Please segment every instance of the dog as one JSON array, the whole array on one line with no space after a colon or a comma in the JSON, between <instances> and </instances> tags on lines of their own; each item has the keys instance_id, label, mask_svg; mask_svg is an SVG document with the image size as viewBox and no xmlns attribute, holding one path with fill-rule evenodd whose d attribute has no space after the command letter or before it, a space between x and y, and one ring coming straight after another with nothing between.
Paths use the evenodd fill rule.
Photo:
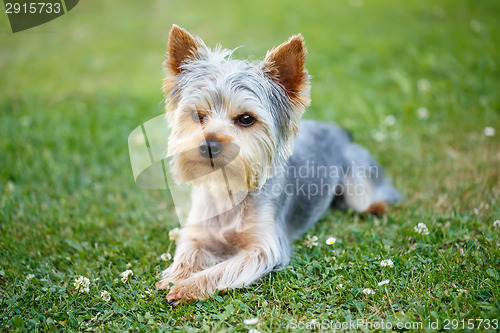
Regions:
<instances>
[{"instance_id":1,"label":"dog","mask_svg":"<svg viewBox=\"0 0 500 333\"><path fill-rule=\"evenodd\" d=\"M192 206L186 224L181 228L172 265L162 273L157 289L168 289L167 302L173 306L189 301L209 299L217 291L222 293L230 289L246 287L262 278L272 271L287 266L292 254L291 243L299 238L333 206L351 209L362 214L384 214L389 204L401 200L401 194L384 178L381 168L365 149L352 142L349 134L339 126L300 120L310 102L309 76L305 66L306 51L302 34L292 36L288 41L269 51L261 63L232 59L232 51L220 48L209 49L200 38L192 35L174 24L169 34L168 53L163 64L167 76L162 87L166 97L166 115L171 132L168 142L168 154L171 171L176 182L192 185Z\"/></svg>"}]
</instances>

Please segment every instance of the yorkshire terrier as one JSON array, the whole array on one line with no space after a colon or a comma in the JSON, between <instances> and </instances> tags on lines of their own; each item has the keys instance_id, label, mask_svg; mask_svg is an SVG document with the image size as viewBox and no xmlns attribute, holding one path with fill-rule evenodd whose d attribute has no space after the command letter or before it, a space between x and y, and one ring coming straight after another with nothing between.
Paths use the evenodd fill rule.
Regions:
<instances>
[{"instance_id":1,"label":"yorkshire terrier","mask_svg":"<svg viewBox=\"0 0 500 333\"><path fill-rule=\"evenodd\" d=\"M401 199L400 195L383 176L381 168L365 149L352 142L349 134L339 127L310 121L300 121L309 102L309 76L305 66L306 51L302 35L293 36L286 42L268 52L264 60L258 63L232 59L232 51L219 48L210 50L201 39L174 25L169 33L168 52L163 66L167 75L163 87L167 98L166 113L171 133L167 143L171 170L177 182L192 185L192 206L186 223L181 230L172 265L162 273L162 280L155 285L159 289L170 289L166 299L172 305L210 298L217 291L224 292L229 289L246 287L274 270L288 265L292 252L291 245L319 220L331 206L346 208L365 214L384 214L389 204Z\"/></svg>"}]
</instances>

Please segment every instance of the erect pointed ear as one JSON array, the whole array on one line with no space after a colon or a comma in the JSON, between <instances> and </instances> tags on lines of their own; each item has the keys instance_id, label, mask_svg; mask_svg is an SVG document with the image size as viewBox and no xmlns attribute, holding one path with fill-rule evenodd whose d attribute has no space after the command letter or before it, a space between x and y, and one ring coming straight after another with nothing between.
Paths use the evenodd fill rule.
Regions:
<instances>
[{"instance_id":1,"label":"erect pointed ear","mask_svg":"<svg viewBox=\"0 0 500 333\"><path fill-rule=\"evenodd\" d=\"M293 103L305 105L309 103L308 88L309 90L309 78L308 73L305 67L305 62L306 50L304 44L304 40L301 34L290 37L288 41L268 52L262 65L265 72L284 87L286 93Z\"/></svg>"},{"instance_id":2,"label":"erect pointed ear","mask_svg":"<svg viewBox=\"0 0 500 333\"><path fill-rule=\"evenodd\" d=\"M169 34L168 47L168 55L165 60L164 65L164 69L171 72L171 74L176 75L182 71L181 65L182 65L192 60L201 59L206 53L207 49L202 40L198 37L194 37L184 29L174 24Z\"/></svg>"}]
</instances>

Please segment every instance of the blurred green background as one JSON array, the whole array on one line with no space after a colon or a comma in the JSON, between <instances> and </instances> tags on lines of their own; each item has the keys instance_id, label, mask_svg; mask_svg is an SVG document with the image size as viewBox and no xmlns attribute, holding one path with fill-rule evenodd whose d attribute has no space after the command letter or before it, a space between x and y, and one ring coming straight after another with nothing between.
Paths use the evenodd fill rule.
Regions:
<instances>
[{"instance_id":1,"label":"blurred green background","mask_svg":"<svg viewBox=\"0 0 500 333\"><path fill-rule=\"evenodd\" d=\"M470 186L479 169L486 169L480 184L486 188L479 195L486 195L498 182L498 134L490 138L482 134L487 125L499 130L499 29L496 16L499 7L496 1L423 1L407 3L357 0L302 2L298 1L248 2L213 1L209 4L188 0L178 1L122 2L118 4L106 2L81 2L74 11L44 25L15 34L10 33L6 14L0 16L0 62L2 178L44 191L59 185L58 179L72 177L79 182L131 185L126 138L132 129L163 111L161 88L163 75L161 65L171 24L175 23L202 37L208 46L215 47L218 43L229 49L244 46L236 51L236 57L262 59L268 50L300 31L305 37L308 50L307 66L312 77L312 103L304 117L338 123L353 132L356 140L369 147L394 176L396 183L411 199L436 201L446 191L448 202L470 209L480 204L454 195L455 186ZM86 191L86 186L75 186L71 191ZM429 117L419 117L419 110L425 109ZM39 187L37 183L45 183L49 188ZM44 164L54 162L53 168Z\"/></svg>"},{"instance_id":2,"label":"blurred green background","mask_svg":"<svg viewBox=\"0 0 500 333\"><path fill-rule=\"evenodd\" d=\"M70 289L74 275L96 272L110 284L128 262L134 262L143 273L141 280L144 288L153 284L158 257L168 246L167 233L176 223L168 196L160 191L144 191L134 184L128 156L127 136L135 127L163 112L162 65L169 30L174 22L201 37L209 47L239 48L235 57L262 59L267 51L297 33L304 34L308 51L307 67L312 77L312 103L304 117L340 124L350 130L357 141L370 148L408 200L396 207L388 225L371 230L371 223L352 223L352 215L334 215L339 224L324 227L324 234L342 230L347 223L346 242L350 231L392 237L400 242L396 249L404 254L412 244L406 231L419 221L440 224L449 220L458 225L451 237L458 241L468 234L491 233L492 221L500 217L500 133L500 23L500 2L492 0L397 1L393 0L285 1L221 1L81 1L73 10L59 18L36 28L12 34L3 6L0 21L0 290L4 300L20 294L18 301L4 307L1 323L6 324L25 305L34 313L45 313L60 296L55 295L34 304L31 296L45 293L25 288L24 276L30 273L47 278L56 288ZM426 318L432 309L408 306L418 318ZM70 300L54 312L78 307L78 300ZM467 301L464 309L480 311L476 299ZM78 327L79 322L61 313L59 319ZM494 136L485 135L486 126L497 130ZM432 260L440 260L439 244ZM80 307L83 316L96 314ZM191 317L175 319L188 324ZM114 256L103 258L103 251ZM38 321L46 323L47 314ZM487 237L498 237L498 232Z\"/></svg>"}]
</instances>

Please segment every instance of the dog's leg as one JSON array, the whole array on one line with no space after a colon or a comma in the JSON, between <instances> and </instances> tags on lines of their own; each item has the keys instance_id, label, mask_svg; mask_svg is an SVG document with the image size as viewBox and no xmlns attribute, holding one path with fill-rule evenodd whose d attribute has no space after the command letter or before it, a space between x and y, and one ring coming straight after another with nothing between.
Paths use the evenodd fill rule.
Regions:
<instances>
[{"instance_id":1,"label":"dog's leg","mask_svg":"<svg viewBox=\"0 0 500 333\"><path fill-rule=\"evenodd\" d=\"M346 203L348 207L360 213L365 212L370 206L372 202L372 197L373 191L372 184L370 180L365 178L357 179L349 175L345 177L343 187L344 185L344 198Z\"/></svg>"},{"instance_id":2,"label":"dog's leg","mask_svg":"<svg viewBox=\"0 0 500 333\"><path fill-rule=\"evenodd\" d=\"M170 288L170 283L176 284L180 281L189 278L192 274L205 268L212 264L214 260L212 256L207 250L202 248L199 243L191 239L179 242L176 251L172 265L168 269L162 273L162 280L156 283L156 288L161 290Z\"/></svg>"},{"instance_id":3,"label":"dog's leg","mask_svg":"<svg viewBox=\"0 0 500 333\"><path fill-rule=\"evenodd\" d=\"M238 288L249 285L267 274L272 270L276 263L273 259L273 254L271 249L259 249L242 251L234 257L195 274L189 278L180 282L172 287L167 297L169 304L175 306L183 302L189 302L195 300L203 300L212 296L217 289L224 292L229 288Z\"/></svg>"},{"instance_id":4,"label":"dog's leg","mask_svg":"<svg viewBox=\"0 0 500 333\"><path fill-rule=\"evenodd\" d=\"M352 178L348 177L344 184L345 190L344 198L348 207L353 209L363 215L369 215L382 216L388 211L389 207L388 201L383 197L378 197L372 180L368 178L361 178L356 181Z\"/></svg>"},{"instance_id":5,"label":"dog's leg","mask_svg":"<svg viewBox=\"0 0 500 333\"><path fill-rule=\"evenodd\" d=\"M387 212L390 203L399 201L403 198L384 177L382 169L379 165L371 156L367 150L356 144L351 143L344 148L344 155L348 166L345 171L343 182L344 190L344 199L347 206L362 214L382 215Z\"/></svg>"}]
</instances>

